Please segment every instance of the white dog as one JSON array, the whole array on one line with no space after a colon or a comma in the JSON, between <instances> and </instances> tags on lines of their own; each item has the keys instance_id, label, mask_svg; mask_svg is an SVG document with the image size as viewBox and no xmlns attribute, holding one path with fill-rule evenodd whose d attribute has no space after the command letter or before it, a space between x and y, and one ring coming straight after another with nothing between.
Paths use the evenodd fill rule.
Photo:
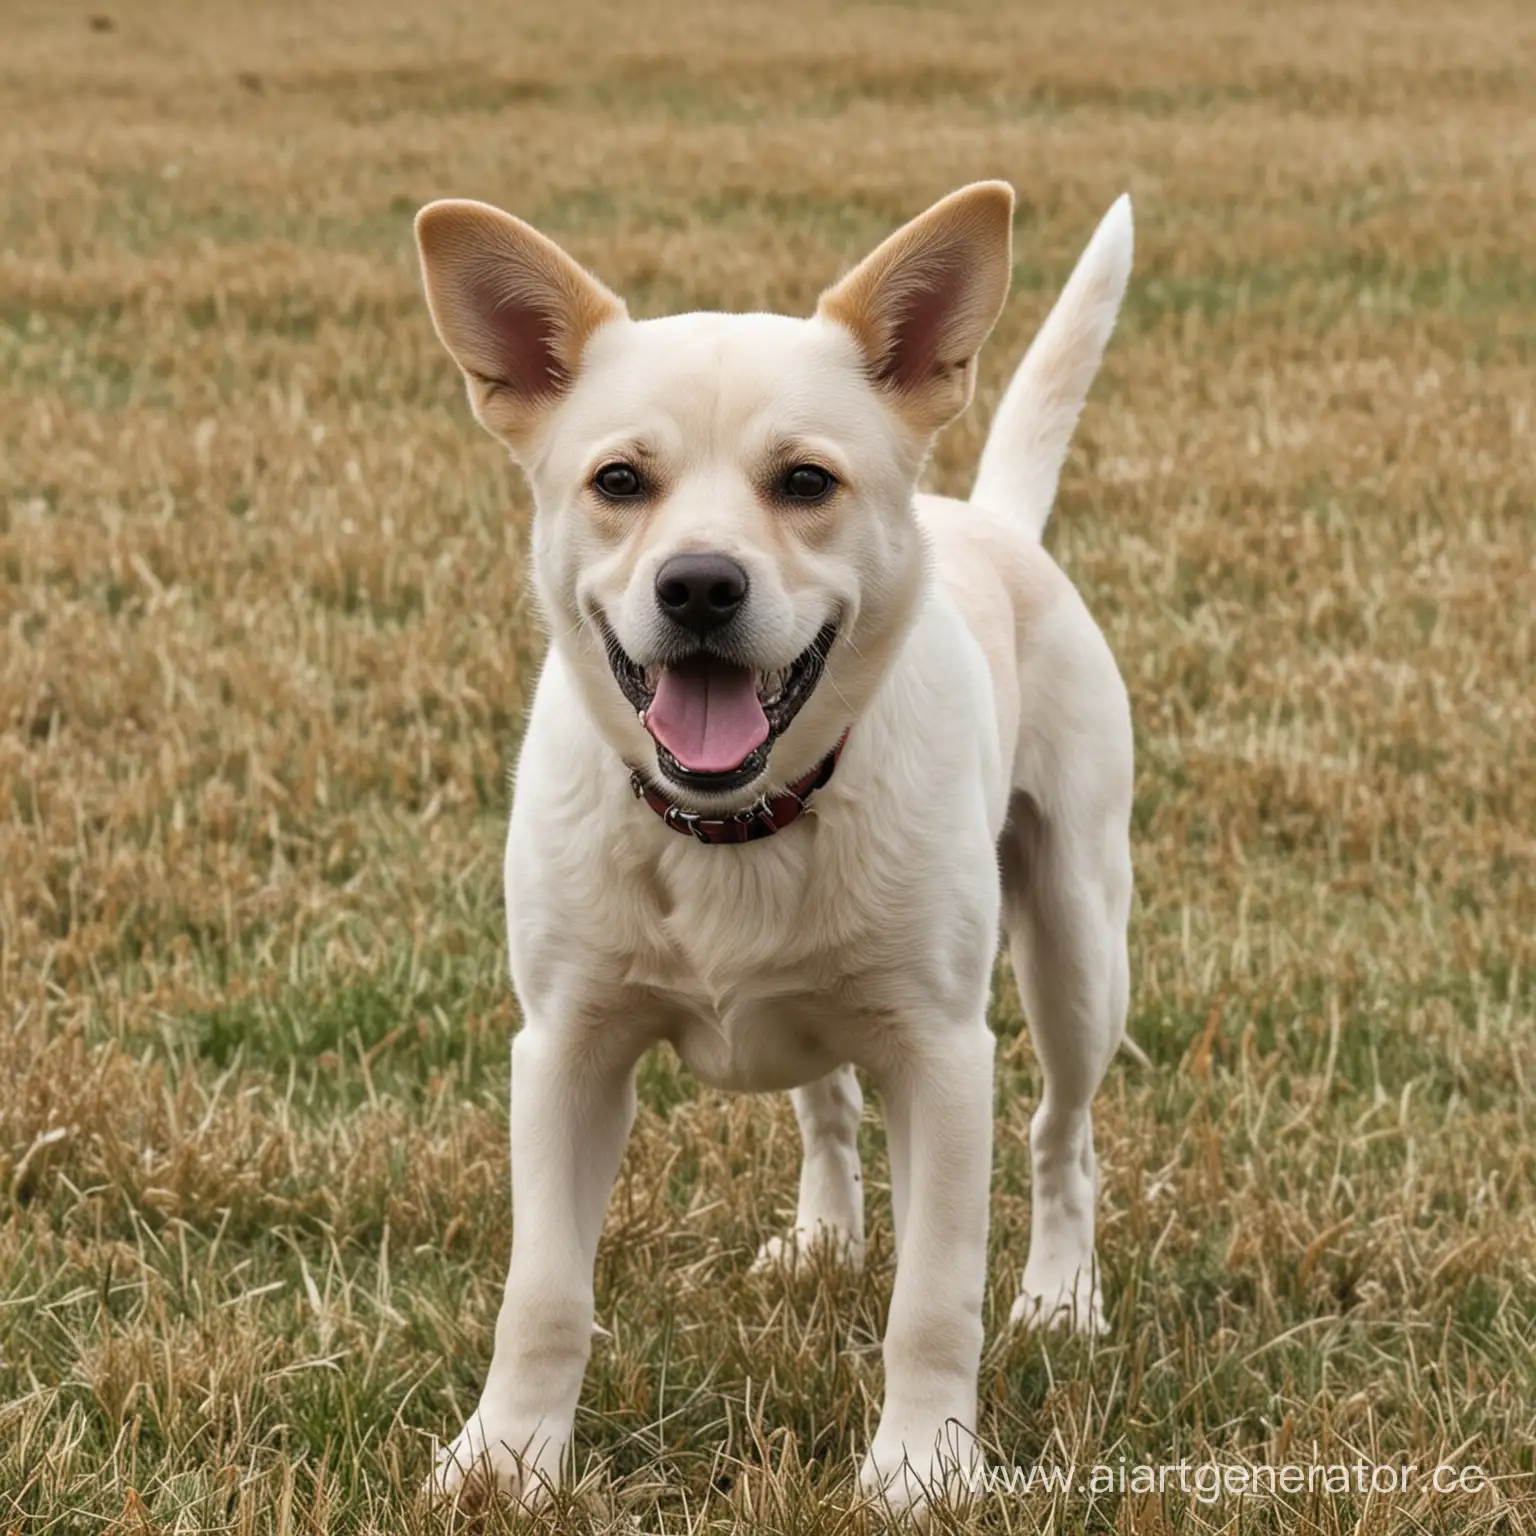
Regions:
<instances>
[{"instance_id":1,"label":"white dog","mask_svg":"<svg viewBox=\"0 0 1536 1536\"><path fill-rule=\"evenodd\" d=\"M729 1090L790 1091L805 1143L795 1229L765 1259L830 1240L856 1261L863 1250L859 1067L878 1088L888 1125L897 1261L884 1353L886 1397L860 1481L894 1508L915 1507L974 1466L988 1213L994 1047L985 1012L1001 922L1045 1080L1032 1128L1033 1228L1015 1319L1061 1316L1082 1330L1102 1326L1093 1241L1097 1175L1089 1105L1124 1032L1133 743L1126 694L1110 651L1073 587L1039 545L1072 431L1114 322L1130 267L1133 221L1124 197L1109 211L1000 404L969 504L915 492L934 434L970 402L979 352L1003 305L1011 273L1012 188L992 181L956 191L900 230L822 297L813 318L697 313L635 323L622 302L551 241L507 214L473 201L435 202L416 221L426 291L439 336L466 376L475 415L522 464L533 490L532 581L552 636L520 755L505 867L511 970L525 1023L512 1045L511 1136L515 1239L484 1396L432 1480L444 1492L487 1481L532 1499L561 1475L592 1337L594 1251L635 1108L636 1060L664 1040L702 1082Z\"/></svg>"}]
</instances>

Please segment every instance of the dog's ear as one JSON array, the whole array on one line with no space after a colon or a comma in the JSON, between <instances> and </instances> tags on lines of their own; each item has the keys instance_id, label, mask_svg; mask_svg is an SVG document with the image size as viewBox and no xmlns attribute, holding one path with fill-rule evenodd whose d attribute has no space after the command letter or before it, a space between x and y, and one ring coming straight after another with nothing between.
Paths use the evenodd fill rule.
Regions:
<instances>
[{"instance_id":1,"label":"dog's ear","mask_svg":"<svg viewBox=\"0 0 1536 1536\"><path fill-rule=\"evenodd\" d=\"M968 405L974 385L977 355L1003 307L1011 276L1011 225L1015 194L1007 182L978 182L952 193L896 232L820 298L818 314L846 326L858 341L873 380L889 393L898 410L920 431L932 433Z\"/></svg>"},{"instance_id":2,"label":"dog's ear","mask_svg":"<svg viewBox=\"0 0 1536 1536\"><path fill-rule=\"evenodd\" d=\"M624 303L550 240L523 222L489 205L467 200L440 200L425 206L416 217L415 228L427 299L438 336L466 376L472 406L480 422L518 454L575 378L586 343L599 326L625 315Z\"/></svg>"}]
</instances>

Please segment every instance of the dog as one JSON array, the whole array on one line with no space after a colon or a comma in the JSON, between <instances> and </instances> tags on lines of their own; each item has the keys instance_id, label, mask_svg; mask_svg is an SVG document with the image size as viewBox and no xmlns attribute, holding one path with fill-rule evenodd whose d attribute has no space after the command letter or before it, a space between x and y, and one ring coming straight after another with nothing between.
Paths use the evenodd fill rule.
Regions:
<instances>
[{"instance_id":1,"label":"dog","mask_svg":"<svg viewBox=\"0 0 1536 1536\"><path fill-rule=\"evenodd\" d=\"M667 1041L697 1080L726 1091L789 1091L804 1141L795 1227L758 1256L772 1263L827 1242L856 1264L864 1247L858 1068L880 1093L887 1128L896 1254L882 1409L859 1482L886 1510L919 1512L974 1470L990 1177L994 1042L986 1014L1000 928L1006 936L1045 1086L1031 1125L1033 1225L1014 1318L1103 1327L1094 1244L1097 1174L1089 1106L1125 1034L1133 736L1127 694L1106 640L1041 541L1071 436L1116 318L1131 266L1130 200L1112 206L1000 401L968 503L916 491L935 434L970 403L980 350L1003 308L1011 276L1012 187L984 181L958 190L897 231L821 297L813 317L698 313L635 322L617 296L542 233L488 204L434 201L415 220L425 291L438 336L463 373L475 417L519 462L532 489L531 584L551 636L518 761L504 869L511 970L524 1021L512 1044L511 1173L516 1232L484 1395L432 1475L440 1495L495 1485L532 1504L560 1480L592 1339L594 1253L634 1112L637 1059Z\"/></svg>"}]
</instances>

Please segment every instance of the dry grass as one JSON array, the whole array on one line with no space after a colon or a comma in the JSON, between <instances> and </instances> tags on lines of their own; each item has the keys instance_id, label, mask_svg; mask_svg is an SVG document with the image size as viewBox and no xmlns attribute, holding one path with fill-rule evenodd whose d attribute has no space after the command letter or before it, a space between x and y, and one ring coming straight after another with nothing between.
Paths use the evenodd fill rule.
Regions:
<instances>
[{"instance_id":1,"label":"dry grass","mask_svg":"<svg viewBox=\"0 0 1536 1536\"><path fill-rule=\"evenodd\" d=\"M1116 1066L1098 1107L1111 1337L1095 1345L1002 1332L1028 1230L1023 1131L1037 1085L1011 982L1000 972L995 1017L1003 1045L983 1429L999 1462L1447 1460L1494 1474L1477 1495L1260 1499L998 1497L968 1523L985 1530L1536 1531L1536 1161L1532 1149L1536 768L1532 630L1536 11L1511 3L899 7L568 5L515 14L466 0L217 5L26 0L6 7L0 63L0 1017L0 1529L430 1531L411 1491L478 1393L508 1244L504 1102L508 1031L497 882L505 779L541 644L522 595L525 493L468 416L417 295L408 216L433 194L482 195L547 226L647 313L674 307L797 307L896 221L962 180L1005 174L1021 189L1016 296L987 355L981 405L940 447L934 480L963 487L996 392L1100 211L1127 185L1139 207L1135 288L1066 477L1050 543L1103 620L1132 687L1140 737L1133 1027L1153 1067ZM785 1102L725 1100L654 1060L598 1265L599 1344L579 1420L592 1475L560 1519L573 1531L861 1530L849 1485L881 1387L877 1343L892 1274L878 1123L867 1126L875 1240L865 1277L749 1278L747 1256L792 1208L796 1139Z\"/></svg>"}]
</instances>

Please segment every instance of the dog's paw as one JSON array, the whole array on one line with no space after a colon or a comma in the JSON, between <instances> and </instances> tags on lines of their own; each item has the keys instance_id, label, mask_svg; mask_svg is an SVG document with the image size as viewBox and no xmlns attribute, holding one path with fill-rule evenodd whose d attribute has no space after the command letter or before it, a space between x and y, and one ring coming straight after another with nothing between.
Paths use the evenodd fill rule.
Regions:
<instances>
[{"instance_id":1,"label":"dog's paw","mask_svg":"<svg viewBox=\"0 0 1536 1536\"><path fill-rule=\"evenodd\" d=\"M511 1425L497 1425L481 1411L476 1411L455 1440L441 1449L425 1489L429 1497L474 1508L492 1495L509 1496L521 1508L530 1512L546 1504L557 1487L566 1442L552 1440L547 1432L521 1433Z\"/></svg>"},{"instance_id":2,"label":"dog's paw","mask_svg":"<svg viewBox=\"0 0 1536 1536\"><path fill-rule=\"evenodd\" d=\"M952 1418L924 1431L910 1427L906 1433L888 1431L883 1422L859 1473L860 1490L872 1503L874 1513L891 1523L925 1526L934 1505L941 1504L951 1508L962 1506L975 1492L986 1465L974 1433Z\"/></svg>"},{"instance_id":3,"label":"dog's paw","mask_svg":"<svg viewBox=\"0 0 1536 1536\"><path fill-rule=\"evenodd\" d=\"M1040 1271L1027 1266L1019 1294L1010 1312L1010 1324L1017 1327L1051 1327L1085 1335L1102 1335L1108 1331L1095 1266L1058 1274Z\"/></svg>"},{"instance_id":4,"label":"dog's paw","mask_svg":"<svg viewBox=\"0 0 1536 1536\"><path fill-rule=\"evenodd\" d=\"M862 1267L864 1248L863 1241L845 1229L818 1222L812 1227L797 1226L790 1234L772 1237L762 1244L751 1266L750 1272L757 1273L783 1268L791 1269L825 1255L855 1271Z\"/></svg>"}]
</instances>

